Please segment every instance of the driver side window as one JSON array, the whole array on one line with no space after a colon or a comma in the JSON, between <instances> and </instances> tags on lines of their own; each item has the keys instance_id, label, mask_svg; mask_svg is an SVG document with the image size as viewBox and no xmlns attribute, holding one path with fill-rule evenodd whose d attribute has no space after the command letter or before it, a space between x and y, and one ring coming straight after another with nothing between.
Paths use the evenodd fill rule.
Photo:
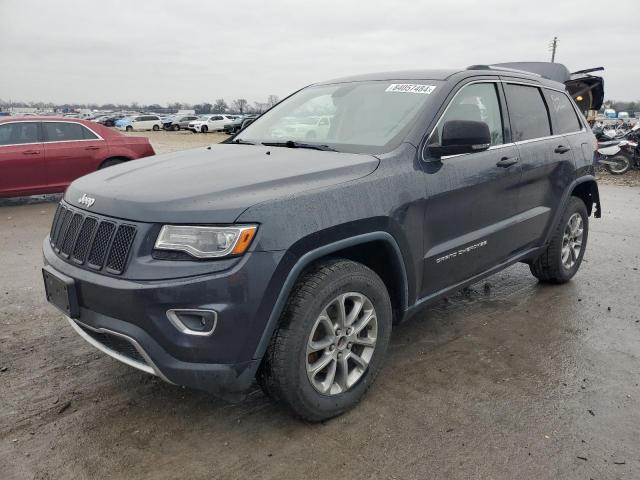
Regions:
<instances>
[{"instance_id":1,"label":"driver side window","mask_svg":"<svg viewBox=\"0 0 640 480\"><path fill-rule=\"evenodd\" d=\"M491 146L504 144L502 115L500 109L500 105L495 83L476 83L464 87L458 92L449 105L445 113L439 121L429 141L429 144L435 144L440 142L443 126L445 122L453 120L481 121L488 125L491 136Z\"/></svg>"}]
</instances>

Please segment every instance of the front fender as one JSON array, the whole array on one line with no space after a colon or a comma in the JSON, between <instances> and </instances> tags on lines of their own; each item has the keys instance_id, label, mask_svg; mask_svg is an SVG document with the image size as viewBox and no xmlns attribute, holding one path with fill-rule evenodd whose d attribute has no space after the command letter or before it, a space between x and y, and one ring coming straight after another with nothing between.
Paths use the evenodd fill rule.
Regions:
<instances>
[{"instance_id":1,"label":"front fender","mask_svg":"<svg viewBox=\"0 0 640 480\"><path fill-rule=\"evenodd\" d=\"M408 282L404 259L397 241L390 233L383 231L375 231L346 238L320 246L308 251L299 257L290 251L285 254L282 264L293 263L293 265L288 271L280 289L252 359L261 360L266 351L288 298L296 282L305 268L318 259L344 249L373 241L382 241L389 245L400 268L402 281L402 308L406 310L408 295ZM276 274L272 281L281 282L281 278Z\"/></svg>"}]
</instances>

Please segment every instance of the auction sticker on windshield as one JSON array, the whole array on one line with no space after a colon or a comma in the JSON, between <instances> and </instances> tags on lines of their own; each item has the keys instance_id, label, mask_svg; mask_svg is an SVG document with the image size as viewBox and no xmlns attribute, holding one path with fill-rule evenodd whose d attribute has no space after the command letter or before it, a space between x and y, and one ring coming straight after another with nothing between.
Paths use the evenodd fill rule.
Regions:
<instances>
[{"instance_id":1,"label":"auction sticker on windshield","mask_svg":"<svg viewBox=\"0 0 640 480\"><path fill-rule=\"evenodd\" d=\"M433 92L436 87L431 85L415 84L392 84L384 91L388 92L407 93L429 94Z\"/></svg>"}]
</instances>

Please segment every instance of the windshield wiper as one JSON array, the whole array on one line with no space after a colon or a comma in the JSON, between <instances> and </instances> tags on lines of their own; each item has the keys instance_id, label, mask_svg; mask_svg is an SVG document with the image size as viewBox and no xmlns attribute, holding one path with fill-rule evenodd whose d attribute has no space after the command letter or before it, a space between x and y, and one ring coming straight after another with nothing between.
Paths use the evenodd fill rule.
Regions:
<instances>
[{"instance_id":1,"label":"windshield wiper","mask_svg":"<svg viewBox=\"0 0 640 480\"><path fill-rule=\"evenodd\" d=\"M316 144L301 143L290 140L282 142L262 142L262 145L278 147L297 148L311 149L325 151L338 151L326 145Z\"/></svg>"}]
</instances>

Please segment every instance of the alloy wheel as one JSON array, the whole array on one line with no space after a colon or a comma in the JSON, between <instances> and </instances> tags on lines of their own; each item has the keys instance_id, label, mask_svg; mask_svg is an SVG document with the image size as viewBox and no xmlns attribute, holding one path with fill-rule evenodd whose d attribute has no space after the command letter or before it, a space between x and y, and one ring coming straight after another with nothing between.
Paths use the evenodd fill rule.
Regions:
<instances>
[{"instance_id":1,"label":"alloy wheel","mask_svg":"<svg viewBox=\"0 0 640 480\"><path fill-rule=\"evenodd\" d=\"M581 215L576 212L569 219L565 228L562 241L561 259L563 266L567 269L573 268L581 252L583 239L584 229L583 221Z\"/></svg>"},{"instance_id":2,"label":"alloy wheel","mask_svg":"<svg viewBox=\"0 0 640 480\"><path fill-rule=\"evenodd\" d=\"M357 383L367 369L375 350L378 331L376 312L371 301L365 295L355 292L347 292L339 295L326 305L315 322L307 342L306 353L306 369L308 378L315 390L324 395L334 395L346 392Z\"/></svg>"}]
</instances>

